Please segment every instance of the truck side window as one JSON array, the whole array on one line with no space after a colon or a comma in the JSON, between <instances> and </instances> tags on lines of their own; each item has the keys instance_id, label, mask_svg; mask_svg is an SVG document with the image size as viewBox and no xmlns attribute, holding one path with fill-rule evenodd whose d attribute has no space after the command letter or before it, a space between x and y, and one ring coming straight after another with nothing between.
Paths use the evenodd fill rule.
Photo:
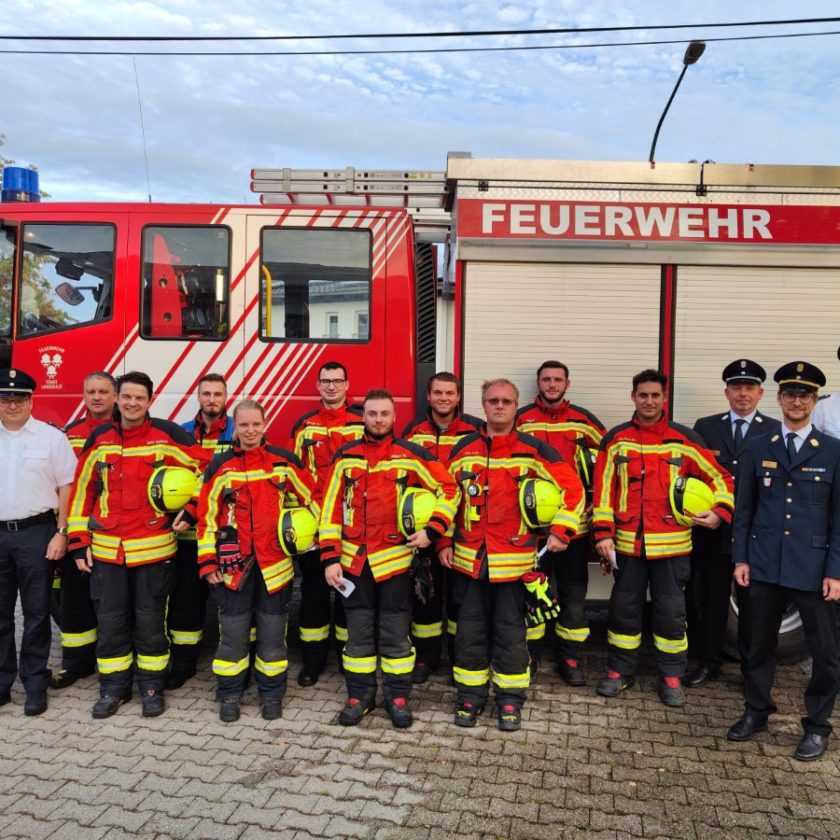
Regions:
<instances>
[{"instance_id":1,"label":"truck side window","mask_svg":"<svg viewBox=\"0 0 840 840\"><path fill-rule=\"evenodd\" d=\"M260 293L261 311L261 338L270 339L364 342L369 339L371 288L371 233L365 230L315 229L280 228L263 228L261 239Z\"/></svg>"},{"instance_id":2,"label":"truck side window","mask_svg":"<svg viewBox=\"0 0 840 840\"><path fill-rule=\"evenodd\" d=\"M221 340L227 337L229 329L230 230L224 226L146 226L143 233L142 274L141 337L149 339Z\"/></svg>"},{"instance_id":3,"label":"truck side window","mask_svg":"<svg viewBox=\"0 0 840 840\"><path fill-rule=\"evenodd\" d=\"M19 287L17 335L21 337L59 330L111 319L113 308L115 228L111 225L46 223L24 225L21 240L23 253L20 267L21 277Z\"/></svg>"}]
</instances>

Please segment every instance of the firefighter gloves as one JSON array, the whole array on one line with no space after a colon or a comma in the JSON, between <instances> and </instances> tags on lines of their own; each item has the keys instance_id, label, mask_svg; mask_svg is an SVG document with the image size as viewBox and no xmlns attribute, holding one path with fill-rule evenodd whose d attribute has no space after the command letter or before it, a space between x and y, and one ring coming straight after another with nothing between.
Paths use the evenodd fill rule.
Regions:
<instances>
[{"instance_id":1,"label":"firefighter gloves","mask_svg":"<svg viewBox=\"0 0 840 840\"><path fill-rule=\"evenodd\" d=\"M527 622L532 625L540 625L550 619L558 616L560 612L560 607L555 595L551 589L546 575L539 571L528 571L523 574L521 579L525 588L526 618Z\"/></svg>"}]
</instances>

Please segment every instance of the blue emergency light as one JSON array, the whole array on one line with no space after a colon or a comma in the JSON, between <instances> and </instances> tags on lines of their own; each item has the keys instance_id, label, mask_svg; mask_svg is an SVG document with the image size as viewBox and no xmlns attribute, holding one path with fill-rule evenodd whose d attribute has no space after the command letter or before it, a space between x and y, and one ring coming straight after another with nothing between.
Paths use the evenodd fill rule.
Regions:
<instances>
[{"instance_id":1,"label":"blue emergency light","mask_svg":"<svg viewBox=\"0 0 840 840\"><path fill-rule=\"evenodd\" d=\"M39 177L37 172L29 168L14 166L7 166L3 169L2 188L0 195L0 202L40 202Z\"/></svg>"}]
</instances>

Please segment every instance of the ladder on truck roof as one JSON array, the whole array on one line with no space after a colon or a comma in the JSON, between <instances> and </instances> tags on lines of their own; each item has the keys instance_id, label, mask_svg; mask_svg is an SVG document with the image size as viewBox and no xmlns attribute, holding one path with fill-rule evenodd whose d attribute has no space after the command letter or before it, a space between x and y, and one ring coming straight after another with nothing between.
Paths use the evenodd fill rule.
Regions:
<instances>
[{"instance_id":1,"label":"ladder on truck roof","mask_svg":"<svg viewBox=\"0 0 840 840\"><path fill-rule=\"evenodd\" d=\"M363 206L372 207L403 207L413 217L416 242L444 242L448 236L451 220L447 204L446 173L442 171L416 170L366 170L347 167L343 169L297 169L289 168L267 169L256 168L251 170L251 191L260 194L260 204L308 204L343 207Z\"/></svg>"}]
</instances>

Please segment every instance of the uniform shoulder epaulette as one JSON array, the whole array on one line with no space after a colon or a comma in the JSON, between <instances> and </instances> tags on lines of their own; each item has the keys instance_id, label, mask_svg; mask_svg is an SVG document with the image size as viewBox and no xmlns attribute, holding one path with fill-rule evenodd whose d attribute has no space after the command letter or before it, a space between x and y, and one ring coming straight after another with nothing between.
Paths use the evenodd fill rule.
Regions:
<instances>
[{"instance_id":1,"label":"uniform shoulder epaulette","mask_svg":"<svg viewBox=\"0 0 840 840\"><path fill-rule=\"evenodd\" d=\"M633 427L632 421L627 421L608 430L602 439L602 446L605 447L609 444L616 435L625 430Z\"/></svg>"},{"instance_id":2,"label":"uniform shoulder epaulette","mask_svg":"<svg viewBox=\"0 0 840 840\"><path fill-rule=\"evenodd\" d=\"M266 451L271 454L282 458L293 465L303 468L303 464L297 456L288 449L270 444L265 446Z\"/></svg>"},{"instance_id":3,"label":"uniform shoulder epaulette","mask_svg":"<svg viewBox=\"0 0 840 840\"><path fill-rule=\"evenodd\" d=\"M405 449L419 459L427 461L436 460L438 459L427 449L417 444L402 438L395 438L394 443Z\"/></svg>"},{"instance_id":4,"label":"uniform shoulder epaulette","mask_svg":"<svg viewBox=\"0 0 840 840\"><path fill-rule=\"evenodd\" d=\"M481 438L480 432L476 431L468 434L460 438L451 451L449 458L450 463L454 460L460 452L462 450L476 440Z\"/></svg>"},{"instance_id":5,"label":"uniform shoulder epaulette","mask_svg":"<svg viewBox=\"0 0 840 840\"><path fill-rule=\"evenodd\" d=\"M516 433L519 441L533 448L541 457L550 462L554 462L562 459L562 457L556 449L545 441L523 432L517 430Z\"/></svg>"},{"instance_id":6,"label":"uniform shoulder epaulette","mask_svg":"<svg viewBox=\"0 0 840 840\"><path fill-rule=\"evenodd\" d=\"M579 413L583 415L595 425L599 429L605 429L605 427L598 418L597 416L587 409L578 405L569 403L569 407Z\"/></svg>"}]
</instances>

